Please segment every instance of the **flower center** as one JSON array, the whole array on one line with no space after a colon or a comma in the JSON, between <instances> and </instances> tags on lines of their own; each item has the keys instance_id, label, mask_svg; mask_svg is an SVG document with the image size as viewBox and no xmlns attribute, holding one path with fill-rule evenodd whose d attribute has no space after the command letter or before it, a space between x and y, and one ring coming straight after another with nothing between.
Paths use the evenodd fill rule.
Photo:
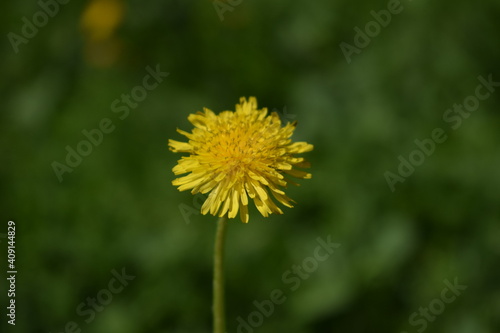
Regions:
<instances>
[{"instance_id":1,"label":"flower center","mask_svg":"<svg viewBox=\"0 0 500 333\"><path fill-rule=\"evenodd\" d=\"M266 159L264 146L260 138L262 137L261 133L245 128L235 128L237 129L220 132L210 138L207 143L207 151L218 170L232 176L241 174L248 170L254 169L256 162L262 162Z\"/></svg>"}]
</instances>

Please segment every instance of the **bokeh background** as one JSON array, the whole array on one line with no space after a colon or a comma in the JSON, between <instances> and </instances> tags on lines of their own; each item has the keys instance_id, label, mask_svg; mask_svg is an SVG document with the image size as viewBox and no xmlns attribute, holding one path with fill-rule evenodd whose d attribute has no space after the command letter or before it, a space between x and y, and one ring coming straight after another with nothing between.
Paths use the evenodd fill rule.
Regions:
<instances>
[{"instance_id":1,"label":"bokeh background","mask_svg":"<svg viewBox=\"0 0 500 333\"><path fill-rule=\"evenodd\" d=\"M211 332L211 260L216 218L195 213L203 199L173 188L171 168L181 156L168 151L167 139L184 139L174 129L191 130L186 116L207 106L216 112L233 109L240 96L257 96L259 105L278 112L284 121L299 121L294 138L315 144L315 150L307 155L312 164L313 178L287 190L298 204L283 215L263 219L253 207L249 224L233 220L228 230L226 283L228 332L415 332L492 333L500 331L500 171L499 90L492 93L455 131L443 119L444 111L475 93L479 75L500 82L499 1L493 0L474 3L467 1L401 1L402 11L348 62L339 45L343 42L354 45L355 27L362 29L374 18L369 12L387 9L388 2L357 1L175 1L72 0L60 7L34 35L13 48L9 32L21 36L25 16L30 22L41 8L35 1L2 2L0 24L4 36L1 44L0 117L1 238L7 232L7 221L14 220L17 226L17 326L6 325L6 238L1 239L1 332L63 332L70 321L68 332ZM397 171L399 154L406 158L417 148L413 140L429 138L434 128L442 128L449 137L392 193L383 174ZM81 131L96 129L104 118L110 118L114 127L81 163L59 181L53 169L53 162L65 163L67 145L75 149L84 136ZM313 254L318 236L342 245L292 292L281 275ZM127 114L113 112L112 103L142 84L149 66L170 74ZM442 291L454 280L468 288L427 324L410 324L409 316L432 303L438 310ZM281 289L287 298L258 327L238 328L237 317L247 318L256 308L253 302L267 300L274 289ZM123 270L136 277L109 301L105 296L113 272ZM77 313L78 306L99 295L107 304L97 303L94 317Z\"/></svg>"}]
</instances>

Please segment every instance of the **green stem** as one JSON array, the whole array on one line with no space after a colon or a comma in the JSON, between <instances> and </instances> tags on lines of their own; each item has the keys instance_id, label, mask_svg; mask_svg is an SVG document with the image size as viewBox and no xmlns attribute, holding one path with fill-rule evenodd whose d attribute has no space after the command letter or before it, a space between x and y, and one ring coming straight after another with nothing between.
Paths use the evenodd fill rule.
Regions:
<instances>
[{"instance_id":1,"label":"green stem","mask_svg":"<svg viewBox=\"0 0 500 333\"><path fill-rule=\"evenodd\" d=\"M224 246L227 221L227 217L225 216L218 219L217 227L214 250L214 264L213 287L213 321L214 333L225 333L225 321L224 298L224 278L223 274L224 266L223 267L224 259Z\"/></svg>"}]
</instances>

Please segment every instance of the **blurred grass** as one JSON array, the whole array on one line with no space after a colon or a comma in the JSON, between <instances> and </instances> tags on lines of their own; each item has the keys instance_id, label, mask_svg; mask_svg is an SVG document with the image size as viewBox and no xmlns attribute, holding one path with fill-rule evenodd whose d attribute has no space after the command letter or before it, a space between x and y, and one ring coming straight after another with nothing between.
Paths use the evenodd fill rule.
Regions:
<instances>
[{"instance_id":1,"label":"blurred grass","mask_svg":"<svg viewBox=\"0 0 500 333\"><path fill-rule=\"evenodd\" d=\"M500 328L499 255L500 223L498 206L500 182L498 92L494 93L454 132L442 120L443 112L474 92L479 75L500 79L497 38L499 2L403 2L404 10L348 64L339 47L341 41L353 44L355 26L363 27L371 19L370 10L386 9L387 3L359 2L355 6L346 1L286 2L244 1L220 21L211 1L131 2L126 2L123 20L112 36L117 48L99 45L88 58L89 43L80 26L80 17L90 2L68 2L31 41L14 53L7 38L3 39L0 88L1 218L17 222L18 280L16 332L61 332L68 321L76 321L85 332L210 332L211 323L211 257L215 218L193 214L188 225L179 210L179 204L194 205L191 193L179 193L170 183L174 176L171 169L179 157L167 151L168 138L181 139L174 129L191 129L186 116L206 106L217 112L233 108L240 96L257 96L260 105L286 112L299 122L294 139L314 143L315 149L310 155L313 178L287 190L298 203L294 209L285 209L285 215L265 219L252 209L250 224L231 223L227 248L227 305L228 331L237 332L237 316L246 318L255 308L252 302L267 299L274 288L285 290L287 299L255 332L415 332L407 318L441 294L444 280L456 278L469 288L427 327L429 332L497 332ZM413 140L427 138L435 127L445 128L450 137L392 194L383 173L397 170L399 155L407 156L415 147ZM51 167L53 160L64 162L66 144L74 147L83 137L81 130L95 128L105 116L117 126L60 184ZM316 238L329 236L342 246L292 293L282 279L283 273L313 253ZM108 286L112 270L124 268L136 277L89 325L75 311L78 305ZM124 121L111 111L110 103L142 82L148 65L171 73ZM3 3L1 29L20 33L23 15L29 17L39 9L34 2ZM5 288L1 288L0 306L6 306ZM4 317L2 331L10 330Z\"/></svg>"}]
</instances>

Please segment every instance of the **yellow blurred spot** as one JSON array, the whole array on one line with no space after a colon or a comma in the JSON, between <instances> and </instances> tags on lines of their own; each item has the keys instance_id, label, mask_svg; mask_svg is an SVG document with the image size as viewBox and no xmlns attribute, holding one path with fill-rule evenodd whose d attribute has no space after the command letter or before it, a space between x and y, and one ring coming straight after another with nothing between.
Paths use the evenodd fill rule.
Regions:
<instances>
[{"instance_id":1,"label":"yellow blurred spot","mask_svg":"<svg viewBox=\"0 0 500 333\"><path fill-rule=\"evenodd\" d=\"M116 62L121 51L122 45L121 41L116 37L116 31L123 20L125 8L122 0L91 0L83 12L81 18L80 23L85 43L85 57L88 63L101 67L107 67Z\"/></svg>"},{"instance_id":2,"label":"yellow blurred spot","mask_svg":"<svg viewBox=\"0 0 500 333\"><path fill-rule=\"evenodd\" d=\"M83 13L81 19L81 26L87 40L94 41L101 41L109 39L113 36L116 29L123 20L124 10L124 6L121 0L92 0Z\"/></svg>"}]
</instances>

